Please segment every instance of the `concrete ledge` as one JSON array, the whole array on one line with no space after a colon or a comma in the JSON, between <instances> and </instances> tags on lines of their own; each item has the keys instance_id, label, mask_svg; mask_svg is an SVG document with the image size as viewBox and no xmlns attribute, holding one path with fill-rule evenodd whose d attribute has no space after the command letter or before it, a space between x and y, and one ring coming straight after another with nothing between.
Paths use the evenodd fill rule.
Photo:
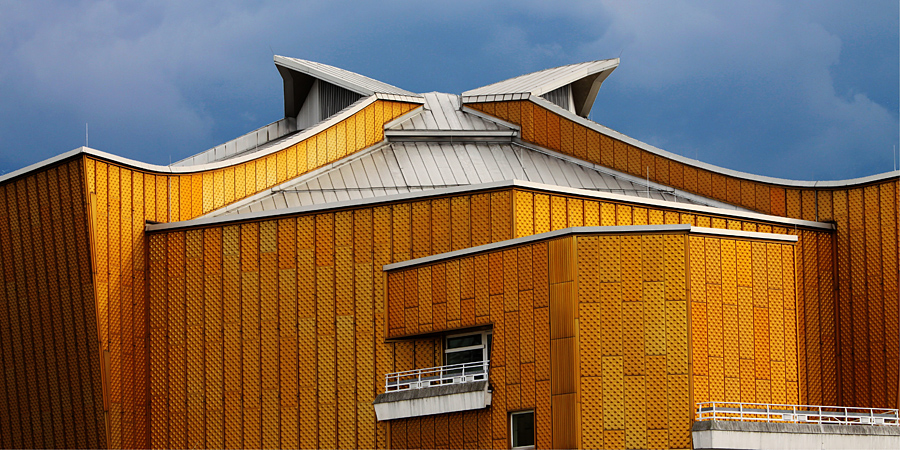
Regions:
<instances>
[{"instance_id":1,"label":"concrete ledge","mask_svg":"<svg viewBox=\"0 0 900 450\"><path fill-rule=\"evenodd\" d=\"M480 409L490 406L492 396L488 389L488 381L475 382L387 393L379 395L373 403L377 420L381 421L425 416Z\"/></svg>"},{"instance_id":2,"label":"concrete ledge","mask_svg":"<svg viewBox=\"0 0 900 450\"><path fill-rule=\"evenodd\" d=\"M486 391L488 381L476 381L474 382L453 384L419 389L410 389L402 391L388 392L378 395L372 404L392 402L448 395L479 391Z\"/></svg>"},{"instance_id":3,"label":"concrete ledge","mask_svg":"<svg viewBox=\"0 0 900 450\"><path fill-rule=\"evenodd\" d=\"M900 449L900 427L876 425L853 425L777 423L726 421L697 421L692 427L693 449L838 449L856 448L877 449Z\"/></svg>"}]
</instances>

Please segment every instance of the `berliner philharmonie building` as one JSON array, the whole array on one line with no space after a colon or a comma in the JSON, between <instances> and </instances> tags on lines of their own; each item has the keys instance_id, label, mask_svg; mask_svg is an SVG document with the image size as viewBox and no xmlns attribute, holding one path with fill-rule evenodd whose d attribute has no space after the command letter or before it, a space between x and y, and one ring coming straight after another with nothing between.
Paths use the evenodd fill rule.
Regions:
<instances>
[{"instance_id":1,"label":"berliner philharmonie building","mask_svg":"<svg viewBox=\"0 0 900 450\"><path fill-rule=\"evenodd\" d=\"M82 147L0 177L0 447L12 448L692 448L715 426L767 425L896 429L900 387L898 287L898 171L843 181L797 181L748 174L681 157L587 119L601 85L619 64L618 58L551 68L457 94L414 93L346 70L278 55L273 60L284 82L284 119L165 167Z\"/></svg>"}]
</instances>

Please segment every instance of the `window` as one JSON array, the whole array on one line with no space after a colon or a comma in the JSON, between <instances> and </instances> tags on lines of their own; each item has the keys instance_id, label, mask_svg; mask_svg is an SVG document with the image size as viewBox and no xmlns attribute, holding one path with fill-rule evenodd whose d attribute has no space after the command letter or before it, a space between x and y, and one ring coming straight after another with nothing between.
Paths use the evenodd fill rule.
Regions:
<instances>
[{"instance_id":1,"label":"window","mask_svg":"<svg viewBox=\"0 0 900 450\"><path fill-rule=\"evenodd\" d=\"M446 337L444 349L444 364L448 366L453 365L469 363L475 363L489 361L490 355L492 336L490 331L454 335ZM465 374L482 373L484 367L475 367L465 369Z\"/></svg>"},{"instance_id":2,"label":"window","mask_svg":"<svg viewBox=\"0 0 900 450\"><path fill-rule=\"evenodd\" d=\"M515 412L510 414L511 448L515 449L533 449L535 440L534 427L534 411L524 411L520 412Z\"/></svg>"}]
</instances>

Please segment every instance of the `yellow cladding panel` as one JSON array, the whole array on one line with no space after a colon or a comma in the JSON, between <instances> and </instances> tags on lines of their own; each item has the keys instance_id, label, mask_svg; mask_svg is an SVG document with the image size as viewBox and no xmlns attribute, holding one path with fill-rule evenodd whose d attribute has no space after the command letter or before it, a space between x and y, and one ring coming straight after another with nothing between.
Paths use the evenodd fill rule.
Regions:
<instances>
[{"instance_id":1,"label":"yellow cladding panel","mask_svg":"<svg viewBox=\"0 0 900 450\"><path fill-rule=\"evenodd\" d=\"M622 357L618 356L604 356L602 364L603 378L603 404L602 406L603 426L605 430L623 430L625 427L625 403L623 361Z\"/></svg>"}]
</instances>

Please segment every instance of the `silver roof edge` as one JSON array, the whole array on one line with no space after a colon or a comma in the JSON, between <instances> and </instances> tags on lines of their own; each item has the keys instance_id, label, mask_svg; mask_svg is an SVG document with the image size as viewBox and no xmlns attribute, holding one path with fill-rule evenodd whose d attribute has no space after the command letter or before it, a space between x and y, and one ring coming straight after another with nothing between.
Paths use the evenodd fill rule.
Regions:
<instances>
[{"instance_id":1,"label":"silver roof edge","mask_svg":"<svg viewBox=\"0 0 900 450\"><path fill-rule=\"evenodd\" d=\"M478 110L462 105L462 111L466 113L471 114L484 120L496 123L503 126L521 132L521 126L506 121L490 115Z\"/></svg>"},{"instance_id":2,"label":"silver roof edge","mask_svg":"<svg viewBox=\"0 0 900 450\"><path fill-rule=\"evenodd\" d=\"M463 92L462 96L497 95L514 94L524 92L539 96L558 88L604 71L613 71L619 64L619 58L608 59L582 62L549 68L513 77ZM508 92L502 91L509 88L513 88Z\"/></svg>"},{"instance_id":3,"label":"silver roof edge","mask_svg":"<svg viewBox=\"0 0 900 450\"><path fill-rule=\"evenodd\" d=\"M416 94L386 83L348 70L322 63L317 63L296 58L274 55L273 60L276 65L308 75L335 85L366 96L370 96L379 93L405 95L416 96ZM333 69L337 72L342 72L346 77L328 73L315 66L322 66ZM374 89L360 84L362 82L372 85L383 85L383 90Z\"/></svg>"},{"instance_id":4,"label":"silver roof edge","mask_svg":"<svg viewBox=\"0 0 900 450\"><path fill-rule=\"evenodd\" d=\"M88 147L83 146L40 161L0 176L0 183L4 182L36 170L55 164L82 153L90 153L91 149Z\"/></svg>"},{"instance_id":5,"label":"silver roof edge","mask_svg":"<svg viewBox=\"0 0 900 450\"><path fill-rule=\"evenodd\" d=\"M315 169L288 180L235 202L213 210L192 220L204 219L208 218L219 217L224 214L237 210L262 199L272 194L292 185L313 179L336 168L341 167L391 144L387 140L382 140L364 149Z\"/></svg>"},{"instance_id":6,"label":"silver roof edge","mask_svg":"<svg viewBox=\"0 0 900 450\"><path fill-rule=\"evenodd\" d=\"M435 189L370 198L250 213L198 218L185 221L145 225L145 230L149 232L162 231L263 219L289 215L396 202L413 199L433 197L502 188L517 187L548 192L562 193L632 204L647 205L683 211L754 220L787 226L799 226L831 231L835 227L829 223L809 221L734 210L724 209L628 196L610 193L562 187L517 180L508 180L479 184Z\"/></svg>"},{"instance_id":7,"label":"silver roof edge","mask_svg":"<svg viewBox=\"0 0 900 450\"><path fill-rule=\"evenodd\" d=\"M718 229L699 227L686 224L672 224L668 225L640 225L624 226L572 227L493 243L390 264L384 265L382 269L386 272L406 268L436 263L442 261L490 251L532 243L571 235L590 234L656 233L680 233L684 232L703 235L764 240L793 243L798 241L797 236L780 234Z\"/></svg>"},{"instance_id":8,"label":"silver roof edge","mask_svg":"<svg viewBox=\"0 0 900 450\"><path fill-rule=\"evenodd\" d=\"M249 153L243 156L207 164L188 166L166 166L147 163L83 146L17 170L0 177L0 183L81 153L110 161L125 166L150 172L165 174L187 174L224 168L264 157L282 150L319 133L358 112L377 100L376 96L370 96L356 106L348 109L312 127L297 133L275 148L258 152Z\"/></svg>"},{"instance_id":9,"label":"silver roof edge","mask_svg":"<svg viewBox=\"0 0 900 450\"><path fill-rule=\"evenodd\" d=\"M588 168L632 183L644 186L648 186L652 189L663 193L667 193L677 198L683 198L687 200L703 204L710 207L726 209L734 209L746 212L753 212L739 206L720 201L651 181L629 174L568 155L549 149L540 146L517 138L513 143L533 151L545 154L549 156Z\"/></svg>"},{"instance_id":10,"label":"silver roof edge","mask_svg":"<svg viewBox=\"0 0 900 450\"><path fill-rule=\"evenodd\" d=\"M793 180L752 174L718 166L682 156L653 146L572 113L542 98L530 95L529 100L538 105L555 113L598 132L632 145L646 151L698 168L721 174L756 182L774 184L783 187L826 188L839 188L850 187L884 180L892 178L900 178L900 170L893 171L851 179L826 181L813 181Z\"/></svg>"}]
</instances>

